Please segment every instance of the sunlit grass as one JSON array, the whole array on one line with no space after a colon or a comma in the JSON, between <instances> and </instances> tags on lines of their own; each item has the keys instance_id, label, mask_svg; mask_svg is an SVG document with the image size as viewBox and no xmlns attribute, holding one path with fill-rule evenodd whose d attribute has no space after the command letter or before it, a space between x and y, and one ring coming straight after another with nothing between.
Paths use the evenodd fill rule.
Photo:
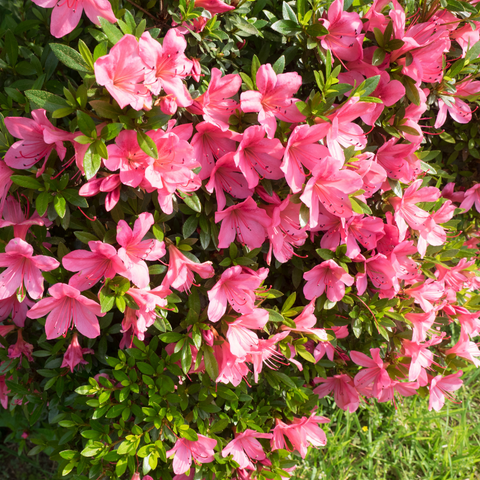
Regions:
<instances>
[{"instance_id":1,"label":"sunlit grass","mask_svg":"<svg viewBox=\"0 0 480 480\"><path fill-rule=\"evenodd\" d=\"M427 480L473 480L480 479L480 371L474 370L464 376L466 385L456 394L458 404L447 402L441 412L428 412L428 400L417 397L407 398L395 408L392 404L364 403L353 415L334 407L333 402L326 400L321 413L331 419L331 423L325 426L328 440L327 446L319 450L311 449L303 465L297 469L295 479L314 480L325 478L339 480L356 479L380 480L384 479Z\"/></svg>"}]
</instances>

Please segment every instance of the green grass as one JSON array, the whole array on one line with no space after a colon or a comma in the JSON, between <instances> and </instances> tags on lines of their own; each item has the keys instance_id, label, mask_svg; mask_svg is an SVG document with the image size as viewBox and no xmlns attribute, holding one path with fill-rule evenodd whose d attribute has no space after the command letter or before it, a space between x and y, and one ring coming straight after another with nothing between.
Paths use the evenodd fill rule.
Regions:
<instances>
[{"instance_id":1,"label":"green grass","mask_svg":"<svg viewBox=\"0 0 480 480\"><path fill-rule=\"evenodd\" d=\"M352 415L335 407L331 400L326 398L321 413L330 418L332 423L323 426L327 433L328 442L326 447L317 450L312 448L304 462L300 459L294 480L318 480L322 479L347 480L480 480L480 370L473 370L466 375L465 387L458 391L456 397L462 403L454 404L448 401L441 412L428 412L428 400L417 397L407 398L395 408L392 404L365 403ZM28 457L23 454L17 457L15 444L3 445L0 437L0 480L52 480L57 477L53 474L54 467L44 455Z\"/></svg>"},{"instance_id":2,"label":"green grass","mask_svg":"<svg viewBox=\"0 0 480 480\"><path fill-rule=\"evenodd\" d=\"M328 406L323 408L323 414L331 419L331 424L323 425L327 433L327 446L317 450L311 449L303 465L296 470L295 480L309 480L326 479L345 480L349 479L362 480L475 480L480 479L480 370L475 370L466 375L465 387L458 391L456 397L459 404L448 402L440 412L428 412L428 400L417 397L405 398L401 404L397 403L397 409L391 404L365 403L353 414Z\"/></svg>"}]
</instances>

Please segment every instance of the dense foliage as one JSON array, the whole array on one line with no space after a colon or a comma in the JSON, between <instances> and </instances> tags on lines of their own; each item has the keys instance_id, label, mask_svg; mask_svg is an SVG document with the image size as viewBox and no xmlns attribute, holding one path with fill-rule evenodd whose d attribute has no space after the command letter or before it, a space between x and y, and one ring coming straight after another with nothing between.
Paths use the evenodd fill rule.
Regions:
<instances>
[{"instance_id":1,"label":"dense foliage","mask_svg":"<svg viewBox=\"0 0 480 480\"><path fill-rule=\"evenodd\" d=\"M37 445L28 453L47 452L66 478L85 479L287 479L310 448L329 441L321 427L334 407L353 413L361 402L387 402L417 394L436 411L461 387L464 367L480 364L480 351L473 340L480 332L477 266L480 195L476 165L480 155L478 120L480 35L477 3L453 0L429 2L298 2L197 0L127 2L100 0L2 2L0 77L0 179L0 267L0 402L17 420L23 410L25 426L9 435L25 449L27 439Z\"/></svg>"}]
</instances>

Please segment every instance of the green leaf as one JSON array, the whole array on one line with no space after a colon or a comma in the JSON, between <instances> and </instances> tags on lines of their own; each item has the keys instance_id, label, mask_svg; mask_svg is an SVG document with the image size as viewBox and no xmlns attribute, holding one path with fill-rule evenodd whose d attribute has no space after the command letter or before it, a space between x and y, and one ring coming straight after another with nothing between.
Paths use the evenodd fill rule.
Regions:
<instances>
[{"instance_id":1,"label":"green leaf","mask_svg":"<svg viewBox=\"0 0 480 480\"><path fill-rule=\"evenodd\" d=\"M41 192L36 199L35 205L37 211L40 216L43 216L47 210L48 206L48 205L52 200L53 198L51 192Z\"/></svg>"},{"instance_id":2,"label":"green leaf","mask_svg":"<svg viewBox=\"0 0 480 480\"><path fill-rule=\"evenodd\" d=\"M59 61L66 65L68 67L78 71L91 73L94 70L89 65L84 59L81 54L72 48L66 45L61 44L51 43L49 45L52 50Z\"/></svg>"},{"instance_id":3,"label":"green leaf","mask_svg":"<svg viewBox=\"0 0 480 480\"><path fill-rule=\"evenodd\" d=\"M196 216L192 215L187 218L187 219L184 223L182 228L182 232L184 239L186 239L190 237L195 231L198 225L198 219Z\"/></svg>"},{"instance_id":4,"label":"green leaf","mask_svg":"<svg viewBox=\"0 0 480 480\"><path fill-rule=\"evenodd\" d=\"M280 20L271 25L272 29L286 36L293 35L300 32L301 28L297 23L290 20Z\"/></svg>"},{"instance_id":5,"label":"green leaf","mask_svg":"<svg viewBox=\"0 0 480 480\"><path fill-rule=\"evenodd\" d=\"M298 20L295 13L288 3L284 1L282 5L282 15L284 20L290 20L298 24Z\"/></svg>"},{"instance_id":6,"label":"green leaf","mask_svg":"<svg viewBox=\"0 0 480 480\"><path fill-rule=\"evenodd\" d=\"M188 440L194 441L198 441L198 436L196 432L193 429L189 428L185 430L184 429L180 429L180 436Z\"/></svg>"},{"instance_id":7,"label":"green leaf","mask_svg":"<svg viewBox=\"0 0 480 480\"><path fill-rule=\"evenodd\" d=\"M123 124L119 123L111 123L102 128L101 137L106 141L112 140L112 139L116 138L123 128Z\"/></svg>"},{"instance_id":8,"label":"green leaf","mask_svg":"<svg viewBox=\"0 0 480 480\"><path fill-rule=\"evenodd\" d=\"M110 119L116 119L122 113L120 109L110 104L109 102L101 100L93 100L89 102L92 107L99 116Z\"/></svg>"},{"instance_id":9,"label":"green leaf","mask_svg":"<svg viewBox=\"0 0 480 480\"><path fill-rule=\"evenodd\" d=\"M255 88L253 84L252 79L246 73L242 72L240 72L240 75L243 81L246 85L249 90L254 90Z\"/></svg>"},{"instance_id":10,"label":"green leaf","mask_svg":"<svg viewBox=\"0 0 480 480\"><path fill-rule=\"evenodd\" d=\"M310 213L309 209L303 202L300 208L299 221L301 229L302 228L306 226L308 224L309 220Z\"/></svg>"},{"instance_id":11,"label":"green leaf","mask_svg":"<svg viewBox=\"0 0 480 480\"><path fill-rule=\"evenodd\" d=\"M480 41L478 42L477 42L466 52L465 59L466 62L470 62L478 58L480 54Z\"/></svg>"},{"instance_id":12,"label":"green leaf","mask_svg":"<svg viewBox=\"0 0 480 480\"><path fill-rule=\"evenodd\" d=\"M256 78L257 72L261 65L261 64L257 56L257 55L254 54L251 65L251 77L253 81L253 83L256 89Z\"/></svg>"},{"instance_id":13,"label":"green leaf","mask_svg":"<svg viewBox=\"0 0 480 480\"><path fill-rule=\"evenodd\" d=\"M359 86L358 91L361 95L362 97L370 95L377 87L380 80L380 75L376 75L367 79Z\"/></svg>"},{"instance_id":14,"label":"green leaf","mask_svg":"<svg viewBox=\"0 0 480 480\"><path fill-rule=\"evenodd\" d=\"M385 59L386 55L386 51L382 48L378 47L375 51L372 58L372 65L374 66L378 66L382 65Z\"/></svg>"},{"instance_id":15,"label":"green leaf","mask_svg":"<svg viewBox=\"0 0 480 480\"><path fill-rule=\"evenodd\" d=\"M103 18L99 17L97 18L101 21L100 22L102 29L110 42L115 45L115 44L123 38L123 35L121 31L116 27Z\"/></svg>"},{"instance_id":16,"label":"green leaf","mask_svg":"<svg viewBox=\"0 0 480 480\"><path fill-rule=\"evenodd\" d=\"M141 131L137 131L137 140L140 147L147 155L155 159L158 159L158 152L157 147L155 143L152 138L151 138L145 133Z\"/></svg>"},{"instance_id":17,"label":"green leaf","mask_svg":"<svg viewBox=\"0 0 480 480\"><path fill-rule=\"evenodd\" d=\"M79 52L91 71L95 70L94 69L94 62L92 54L87 46L84 41L80 39L78 43Z\"/></svg>"},{"instance_id":18,"label":"green leaf","mask_svg":"<svg viewBox=\"0 0 480 480\"><path fill-rule=\"evenodd\" d=\"M283 55L278 58L278 59L273 65L272 67L274 71L277 75L283 73L285 66L285 56Z\"/></svg>"},{"instance_id":19,"label":"green leaf","mask_svg":"<svg viewBox=\"0 0 480 480\"><path fill-rule=\"evenodd\" d=\"M176 332L168 332L159 336L160 340L165 343L169 344L178 342L181 339L185 336L181 334Z\"/></svg>"},{"instance_id":20,"label":"green leaf","mask_svg":"<svg viewBox=\"0 0 480 480\"><path fill-rule=\"evenodd\" d=\"M153 366L145 362L138 362L137 361L136 366L140 371L142 373L146 375L150 375L150 376L155 374L155 370Z\"/></svg>"},{"instance_id":21,"label":"green leaf","mask_svg":"<svg viewBox=\"0 0 480 480\"><path fill-rule=\"evenodd\" d=\"M32 189L37 190L45 186L39 182L36 178L23 175L13 175L9 178L13 181L12 182L24 188Z\"/></svg>"},{"instance_id":22,"label":"green leaf","mask_svg":"<svg viewBox=\"0 0 480 480\"><path fill-rule=\"evenodd\" d=\"M78 194L78 190L74 189L66 189L62 191L63 198L64 197L67 201L67 202L77 207L86 208L89 206L87 200L83 197L82 197Z\"/></svg>"},{"instance_id":23,"label":"green leaf","mask_svg":"<svg viewBox=\"0 0 480 480\"><path fill-rule=\"evenodd\" d=\"M199 213L202 211L202 206L200 200L195 192L187 193L179 191L179 195L183 200L187 206L188 206L193 210Z\"/></svg>"},{"instance_id":24,"label":"green leaf","mask_svg":"<svg viewBox=\"0 0 480 480\"><path fill-rule=\"evenodd\" d=\"M26 90L25 94L32 104L33 102L34 108L43 108L49 112L53 112L58 109L67 107L70 108L69 104L62 98L54 94L48 92L37 90Z\"/></svg>"},{"instance_id":25,"label":"green leaf","mask_svg":"<svg viewBox=\"0 0 480 480\"><path fill-rule=\"evenodd\" d=\"M63 196L58 195L54 197L54 206L55 210L60 217L64 218L66 211L66 201L64 197L63 199Z\"/></svg>"},{"instance_id":26,"label":"green leaf","mask_svg":"<svg viewBox=\"0 0 480 480\"><path fill-rule=\"evenodd\" d=\"M18 57L18 43L15 36L11 30L7 30L5 34L5 46L6 52L8 56L9 65L12 67L16 65Z\"/></svg>"},{"instance_id":27,"label":"green leaf","mask_svg":"<svg viewBox=\"0 0 480 480\"><path fill-rule=\"evenodd\" d=\"M415 82L411 77L405 76L404 75L403 79L407 97L410 101L416 105L420 105L420 97Z\"/></svg>"},{"instance_id":28,"label":"green leaf","mask_svg":"<svg viewBox=\"0 0 480 480\"><path fill-rule=\"evenodd\" d=\"M82 133L88 137L92 137L96 134L96 130L94 121L89 115L85 113L80 110L77 110L77 123L79 128Z\"/></svg>"},{"instance_id":29,"label":"green leaf","mask_svg":"<svg viewBox=\"0 0 480 480\"><path fill-rule=\"evenodd\" d=\"M217 361L213 353L212 347L204 346L204 358L205 368L207 373L214 382L217 379L219 374L219 369Z\"/></svg>"},{"instance_id":30,"label":"green leaf","mask_svg":"<svg viewBox=\"0 0 480 480\"><path fill-rule=\"evenodd\" d=\"M388 182L392 190L395 194L397 197L401 198L403 194L403 191L400 182L397 180L395 180L388 178Z\"/></svg>"},{"instance_id":31,"label":"green leaf","mask_svg":"<svg viewBox=\"0 0 480 480\"><path fill-rule=\"evenodd\" d=\"M187 375L189 371L192 363L192 353L190 345L188 342L185 342L181 352L181 363L182 371Z\"/></svg>"},{"instance_id":32,"label":"green leaf","mask_svg":"<svg viewBox=\"0 0 480 480\"><path fill-rule=\"evenodd\" d=\"M309 25L306 29L306 33L311 36L313 37L317 37L324 36L328 34L328 30L320 23L315 23L317 24Z\"/></svg>"},{"instance_id":33,"label":"green leaf","mask_svg":"<svg viewBox=\"0 0 480 480\"><path fill-rule=\"evenodd\" d=\"M89 180L94 177L100 168L101 164L101 157L97 153L93 153L90 147L85 154L83 163L86 179Z\"/></svg>"},{"instance_id":34,"label":"green leaf","mask_svg":"<svg viewBox=\"0 0 480 480\"><path fill-rule=\"evenodd\" d=\"M83 243L87 245L89 241L96 241L100 240L94 235L90 233L81 231L75 231L74 233L75 237Z\"/></svg>"}]
</instances>

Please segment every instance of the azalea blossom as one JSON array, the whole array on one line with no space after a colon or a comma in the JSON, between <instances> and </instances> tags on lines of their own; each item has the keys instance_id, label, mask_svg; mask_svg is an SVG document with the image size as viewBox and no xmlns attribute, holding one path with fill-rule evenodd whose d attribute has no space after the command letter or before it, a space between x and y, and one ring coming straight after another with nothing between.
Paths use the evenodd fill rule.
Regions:
<instances>
[{"instance_id":1,"label":"azalea blossom","mask_svg":"<svg viewBox=\"0 0 480 480\"><path fill-rule=\"evenodd\" d=\"M333 391L336 405L340 408L351 413L355 412L358 408L360 401L360 399L352 378L345 374L342 374L327 378L319 377L314 378L314 383L318 385L312 392L316 393L321 399Z\"/></svg>"},{"instance_id":2,"label":"azalea blossom","mask_svg":"<svg viewBox=\"0 0 480 480\"><path fill-rule=\"evenodd\" d=\"M33 361L32 355L34 346L24 341L22 334L22 330L18 328L17 337L17 342L13 345L8 348L8 358L12 359L17 358L22 359L22 355L25 355L25 357L29 362Z\"/></svg>"},{"instance_id":3,"label":"azalea blossom","mask_svg":"<svg viewBox=\"0 0 480 480\"><path fill-rule=\"evenodd\" d=\"M198 435L198 440L194 441L181 438L177 440L174 447L166 452L167 459L168 458L174 455L173 466L173 470L175 474L182 474L186 472L190 469L193 457L194 461L202 464L212 462L214 459L214 449L218 441L199 434Z\"/></svg>"},{"instance_id":4,"label":"azalea blossom","mask_svg":"<svg viewBox=\"0 0 480 480\"><path fill-rule=\"evenodd\" d=\"M48 293L52 296L41 300L32 307L27 313L27 317L34 319L43 317L48 314L45 325L46 336L48 340L53 339L65 334L72 324L76 327L81 334L89 338L96 338L100 333L99 321L97 317L102 317L107 313L102 313L100 305L94 301L80 294L79 290L69 285L62 283L58 283L49 288Z\"/></svg>"},{"instance_id":5,"label":"azalea blossom","mask_svg":"<svg viewBox=\"0 0 480 480\"><path fill-rule=\"evenodd\" d=\"M480 352L477 344L471 341L470 340L467 332L462 328L458 342L454 346L444 352L446 355L453 354L459 357L464 358L468 360L473 363L476 367L480 367L480 359L476 357L480 357Z\"/></svg>"},{"instance_id":6,"label":"azalea blossom","mask_svg":"<svg viewBox=\"0 0 480 480\"><path fill-rule=\"evenodd\" d=\"M439 375L432 379L430 384L429 411L433 410L440 411L445 402L445 397L451 400L453 398L446 392L452 392L457 390L462 387L463 381L459 377L464 373L460 370L454 374L445 376Z\"/></svg>"},{"instance_id":7,"label":"azalea blossom","mask_svg":"<svg viewBox=\"0 0 480 480\"><path fill-rule=\"evenodd\" d=\"M269 315L266 310L256 308L251 313L242 315L233 322L229 323L226 336L230 346L230 350L232 354L239 358L244 358L253 349L257 346L259 340L257 334L250 329L262 330L268 321Z\"/></svg>"},{"instance_id":8,"label":"azalea blossom","mask_svg":"<svg viewBox=\"0 0 480 480\"><path fill-rule=\"evenodd\" d=\"M350 355L351 359L357 364L366 367L358 372L354 379L355 387L360 393L369 397L378 398L384 389L390 386L391 380L386 369L386 367L380 356L380 348L374 348L370 350L372 358L370 358L363 353L351 350Z\"/></svg>"},{"instance_id":9,"label":"azalea blossom","mask_svg":"<svg viewBox=\"0 0 480 480\"><path fill-rule=\"evenodd\" d=\"M228 443L226 447L222 451L222 456L226 457L231 454L233 456L233 460L236 461L241 469L250 469L254 471L255 467L252 460L257 461L265 460L266 456L262 446L257 438L271 439L273 435L270 433L260 433L250 429L248 429L239 434L236 434L234 439Z\"/></svg>"},{"instance_id":10,"label":"azalea blossom","mask_svg":"<svg viewBox=\"0 0 480 480\"><path fill-rule=\"evenodd\" d=\"M82 348L78 340L78 336L76 331L73 336L72 340L64 355L62 363L60 368L68 367L72 373L75 367L80 364L89 364L85 359L84 361L83 355L88 354L94 354L94 350L87 348Z\"/></svg>"},{"instance_id":11,"label":"azalea blossom","mask_svg":"<svg viewBox=\"0 0 480 480\"><path fill-rule=\"evenodd\" d=\"M21 204L12 197L14 196L8 196L5 203L7 208L3 211L3 219L0 219L0 228L11 226L13 227L14 237L26 240L26 236L31 226L36 225L42 226L49 223L48 219L41 218L36 210L30 218L27 218L29 208L27 208L27 214L24 213L21 208Z\"/></svg>"}]
</instances>

